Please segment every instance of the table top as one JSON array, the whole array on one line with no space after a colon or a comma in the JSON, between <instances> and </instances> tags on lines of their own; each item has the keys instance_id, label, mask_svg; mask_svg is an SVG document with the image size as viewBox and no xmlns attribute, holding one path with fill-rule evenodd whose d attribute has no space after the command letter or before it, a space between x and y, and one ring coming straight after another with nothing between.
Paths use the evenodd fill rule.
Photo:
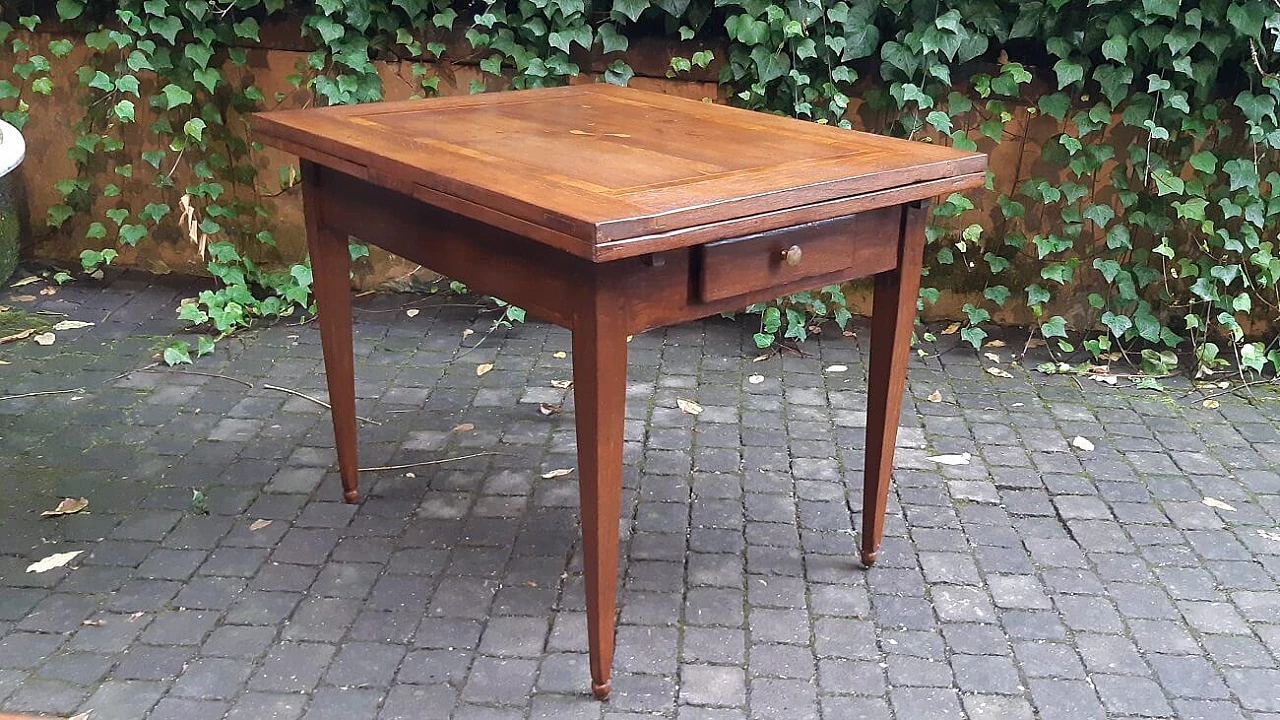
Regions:
<instances>
[{"instance_id":1,"label":"table top","mask_svg":"<svg viewBox=\"0 0 1280 720\"><path fill-rule=\"evenodd\" d=\"M660 236L698 227L894 189L896 202L925 199L939 191L923 187L916 198L910 188L932 181L962 177L962 187L980 184L987 156L941 146L851 131L784 117L604 84L594 84L443 98L261 113L252 118L254 129L263 141L308 159L408 193L468 216L533 237L594 261L630 256L672 246Z\"/></svg>"}]
</instances>

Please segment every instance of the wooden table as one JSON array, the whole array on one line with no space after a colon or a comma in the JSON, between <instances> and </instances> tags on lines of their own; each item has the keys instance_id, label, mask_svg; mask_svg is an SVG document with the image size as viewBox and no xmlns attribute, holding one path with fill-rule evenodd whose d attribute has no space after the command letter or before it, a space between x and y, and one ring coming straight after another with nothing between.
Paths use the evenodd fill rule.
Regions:
<instances>
[{"instance_id":1,"label":"wooden table","mask_svg":"<svg viewBox=\"0 0 1280 720\"><path fill-rule=\"evenodd\" d=\"M918 291L928 198L983 184L987 157L935 145L881 137L759 113L606 85L585 86L258 114L252 122L260 139L300 157L308 238L344 499L357 502L357 451L348 248L348 236L372 243L571 330L582 531L592 691L601 700L609 694L613 653L628 334L745 307L794 292L874 274L861 551L862 564L872 565L879 549Z\"/></svg>"}]
</instances>

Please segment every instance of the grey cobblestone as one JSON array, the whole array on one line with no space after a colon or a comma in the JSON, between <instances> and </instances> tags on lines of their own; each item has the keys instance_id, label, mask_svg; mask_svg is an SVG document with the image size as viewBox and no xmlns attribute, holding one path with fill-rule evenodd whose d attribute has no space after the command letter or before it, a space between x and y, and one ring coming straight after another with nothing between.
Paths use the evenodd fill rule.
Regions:
<instances>
[{"instance_id":1,"label":"grey cobblestone","mask_svg":"<svg viewBox=\"0 0 1280 720\"><path fill-rule=\"evenodd\" d=\"M576 530L577 478L541 479L535 471L574 466L572 396L550 382L570 377L569 334L535 323L497 331L463 363L454 363L463 329L487 329L472 310L428 307L415 319L398 312L356 314L357 391L363 415L397 411L392 422L361 428L362 463L389 464L480 452L504 452L405 473L365 473L361 505L340 503L329 423L321 407L258 389L269 381L325 396L316 327L280 326L202 360L210 372L252 381L254 390L215 378L142 370L154 337L175 332L169 304L191 288L116 273L109 282L66 285L42 306L76 315L77 308L126 306L101 325L46 349L14 342L0 348L15 388L49 390L41 369L54 368L91 388L77 405L15 401L0 405L0 457L17 458L16 475L53 478L57 489L90 498L90 513L37 522L36 513L58 502L53 490L29 489L0 512L0 712L185 720L436 718L687 720L910 718L1022 719L1156 717L1269 720L1280 716L1280 544L1264 534L1280 520L1280 425L1270 395L1251 402L1225 395L1217 413L1126 388L1080 388L1067 378L994 379L965 351L913 361L880 562L871 572L856 565L865 400L866 338L817 337L800 356L751 363L749 328L715 319L633 337L627 410L618 643L611 703L589 700L581 550ZM36 575L23 570L52 546L87 551L67 568ZM193 514L188 503L193 479L203 478L210 514ZM940 469L929 455L972 452L970 466ZM398 310L402 296L360 298L366 310ZM676 407L676 397L696 399L705 409L696 420ZM558 416L535 413L543 401L567 403ZM1069 447L1076 434L1096 443L1089 453ZM851 367L839 381L822 370L835 362ZM1232 503L1235 513L1213 510L1205 496ZM25 450L39 443L47 448L40 466ZM483 378L472 372L479 361L496 364ZM947 403L924 401L936 389Z\"/></svg>"}]
</instances>

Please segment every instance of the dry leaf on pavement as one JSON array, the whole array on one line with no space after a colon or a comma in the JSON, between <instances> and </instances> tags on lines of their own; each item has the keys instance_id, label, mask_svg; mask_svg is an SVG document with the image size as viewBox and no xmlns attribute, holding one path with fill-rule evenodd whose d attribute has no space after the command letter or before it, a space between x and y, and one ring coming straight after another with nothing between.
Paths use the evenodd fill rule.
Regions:
<instances>
[{"instance_id":1,"label":"dry leaf on pavement","mask_svg":"<svg viewBox=\"0 0 1280 720\"><path fill-rule=\"evenodd\" d=\"M551 479L566 476L573 472L574 468L563 468L549 471L541 474L541 478L546 479Z\"/></svg>"},{"instance_id":2,"label":"dry leaf on pavement","mask_svg":"<svg viewBox=\"0 0 1280 720\"><path fill-rule=\"evenodd\" d=\"M986 352L988 353L984 353L984 357L992 362L997 363L1003 362L998 354L990 352Z\"/></svg>"},{"instance_id":3,"label":"dry leaf on pavement","mask_svg":"<svg viewBox=\"0 0 1280 720\"><path fill-rule=\"evenodd\" d=\"M1202 404L1204 408L1209 409L1216 409L1220 406L1220 402L1216 400L1212 399L1206 399Z\"/></svg>"},{"instance_id":4,"label":"dry leaf on pavement","mask_svg":"<svg viewBox=\"0 0 1280 720\"><path fill-rule=\"evenodd\" d=\"M845 365L839 364L835 364L827 367L825 372L837 373L846 372L849 368Z\"/></svg>"},{"instance_id":5,"label":"dry leaf on pavement","mask_svg":"<svg viewBox=\"0 0 1280 720\"><path fill-rule=\"evenodd\" d=\"M71 552L56 553L31 564L26 568L26 572L41 573L46 571L64 566L79 555L84 551L69 551Z\"/></svg>"},{"instance_id":6,"label":"dry leaf on pavement","mask_svg":"<svg viewBox=\"0 0 1280 720\"><path fill-rule=\"evenodd\" d=\"M1223 501L1210 497L1206 497L1202 499L1202 503L1210 507L1221 510L1235 512L1237 509Z\"/></svg>"},{"instance_id":7,"label":"dry leaf on pavement","mask_svg":"<svg viewBox=\"0 0 1280 720\"><path fill-rule=\"evenodd\" d=\"M676 402L679 408L685 413L696 416L703 412L702 406L695 402L684 398L678 398Z\"/></svg>"},{"instance_id":8,"label":"dry leaf on pavement","mask_svg":"<svg viewBox=\"0 0 1280 720\"><path fill-rule=\"evenodd\" d=\"M453 430L455 432L468 432L475 429L474 424L470 423L462 423L454 427Z\"/></svg>"},{"instance_id":9,"label":"dry leaf on pavement","mask_svg":"<svg viewBox=\"0 0 1280 720\"><path fill-rule=\"evenodd\" d=\"M991 348L1001 348L1006 346L1006 344L1003 340L995 339L997 340L992 340L985 343L984 347Z\"/></svg>"},{"instance_id":10,"label":"dry leaf on pavement","mask_svg":"<svg viewBox=\"0 0 1280 720\"><path fill-rule=\"evenodd\" d=\"M41 516L48 517L65 515L77 513L85 509L89 504L87 498L64 498L55 508L41 512Z\"/></svg>"},{"instance_id":11,"label":"dry leaf on pavement","mask_svg":"<svg viewBox=\"0 0 1280 720\"><path fill-rule=\"evenodd\" d=\"M0 345L7 342L21 340L31 336L34 333L34 329L28 329L3 337L0 337Z\"/></svg>"},{"instance_id":12,"label":"dry leaf on pavement","mask_svg":"<svg viewBox=\"0 0 1280 720\"><path fill-rule=\"evenodd\" d=\"M973 456L970 453L966 452L961 454L946 454L928 457L928 460L944 465L956 466L969 465Z\"/></svg>"},{"instance_id":13,"label":"dry leaf on pavement","mask_svg":"<svg viewBox=\"0 0 1280 720\"><path fill-rule=\"evenodd\" d=\"M563 359L567 357L567 353L564 351L557 351L552 354L552 357L558 359Z\"/></svg>"},{"instance_id":14,"label":"dry leaf on pavement","mask_svg":"<svg viewBox=\"0 0 1280 720\"><path fill-rule=\"evenodd\" d=\"M942 402L942 395L939 390L934 390L927 398L928 401L934 403L938 403Z\"/></svg>"},{"instance_id":15,"label":"dry leaf on pavement","mask_svg":"<svg viewBox=\"0 0 1280 720\"><path fill-rule=\"evenodd\" d=\"M259 519L251 523L249 527L250 531L255 532L264 528L272 524L273 521L269 519Z\"/></svg>"},{"instance_id":16,"label":"dry leaf on pavement","mask_svg":"<svg viewBox=\"0 0 1280 720\"><path fill-rule=\"evenodd\" d=\"M56 340L56 335L50 331L33 336L33 339L38 345L47 346L54 344Z\"/></svg>"},{"instance_id":17,"label":"dry leaf on pavement","mask_svg":"<svg viewBox=\"0 0 1280 720\"><path fill-rule=\"evenodd\" d=\"M37 276L30 276L14 282L9 286L12 288L16 288L37 282L41 279Z\"/></svg>"},{"instance_id":18,"label":"dry leaf on pavement","mask_svg":"<svg viewBox=\"0 0 1280 720\"><path fill-rule=\"evenodd\" d=\"M949 325L940 332L941 335L951 335L957 333L960 329L961 326L959 322L954 322Z\"/></svg>"},{"instance_id":19,"label":"dry leaf on pavement","mask_svg":"<svg viewBox=\"0 0 1280 720\"><path fill-rule=\"evenodd\" d=\"M751 384L758 384L762 383L765 379L763 375L753 374L748 377L748 382Z\"/></svg>"},{"instance_id":20,"label":"dry leaf on pavement","mask_svg":"<svg viewBox=\"0 0 1280 720\"><path fill-rule=\"evenodd\" d=\"M94 325L96 323L74 320L63 320L52 326L52 331L65 331L86 328Z\"/></svg>"},{"instance_id":21,"label":"dry leaf on pavement","mask_svg":"<svg viewBox=\"0 0 1280 720\"><path fill-rule=\"evenodd\" d=\"M1004 369L996 367L990 367L985 370L987 373L996 377L1005 378L1012 378L1013 376Z\"/></svg>"},{"instance_id":22,"label":"dry leaf on pavement","mask_svg":"<svg viewBox=\"0 0 1280 720\"><path fill-rule=\"evenodd\" d=\"M570 389L573 385L573 380L552 380L551 383L552 387L559 389Z\"/></svg>"},{"instance_id":23,"label":"dry leaf on pavement","mask_svg":"<svg viewBox=\"0 0 1280 720\"><path fill-rule=\"evenodd\" d=\"M489 372L493 369L494 365L491 363L483 363L476 367L476 376L482 376Z\"/></svg>"},{"instance_id":24,"label":"dry leaf on pavement","mask_svg":"<svg viewBox=\"0 0 1280 720\"><path fill-rule=\"evenodd\" d=\"M1076 436L1071 443L1072 446L1078 449L1086 452L1093 451L1095 448L1094 443L1082 436Z\"/></svg>"},{"instance_id":25,"label":"dry leaf on pavement","mask_svg":"<svg viewBox=\"0 0 1280 720\"><path fill-rule=\"evenodd\" d=\"M416 317L420 312L420 310L416 308L411 308L406 310L406 316L410 318Z\"/></svg>"},{"instance_id":26,"label":"dry leaf on pavement","mask_svg":"<svg viewBox=\"0 0 1280 720\"><path fill-rule=\"evenodd\" d=\"M539 411L542 415L547 416L553 415L561 412L561 405L543 402L539 407Z\"/></svg>"}]
</instances>

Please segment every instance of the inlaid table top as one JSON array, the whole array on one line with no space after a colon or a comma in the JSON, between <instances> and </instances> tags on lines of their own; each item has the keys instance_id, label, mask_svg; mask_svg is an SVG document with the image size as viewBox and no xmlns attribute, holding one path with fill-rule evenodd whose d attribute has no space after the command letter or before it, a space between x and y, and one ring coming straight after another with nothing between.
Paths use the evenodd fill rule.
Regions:
<instances>
[{"instance_id":1,"label":"inlaid table top","mask_svg":"<svg viewBox=\"0 0 1280 720\"><path fill-rule=\"evenodd\" d=\"M466 216L532 237L578 256L601 262L696 243L699 236L679 231L769 213L780 215L777 227L844 214L836 204L823 211L820 204L888 190L915 188L894 198L896 202L920 200L939 193L927 183L964 176L969 186L986 167L985 155L875 135L687 99L596 84L518 93L496 93L450 98L276 112L255 116L255 131L298 156L367 177L374 175L409 185L411 194ZM808 206L808 216L781 217Z\"/></svg>"}]
</instances>

